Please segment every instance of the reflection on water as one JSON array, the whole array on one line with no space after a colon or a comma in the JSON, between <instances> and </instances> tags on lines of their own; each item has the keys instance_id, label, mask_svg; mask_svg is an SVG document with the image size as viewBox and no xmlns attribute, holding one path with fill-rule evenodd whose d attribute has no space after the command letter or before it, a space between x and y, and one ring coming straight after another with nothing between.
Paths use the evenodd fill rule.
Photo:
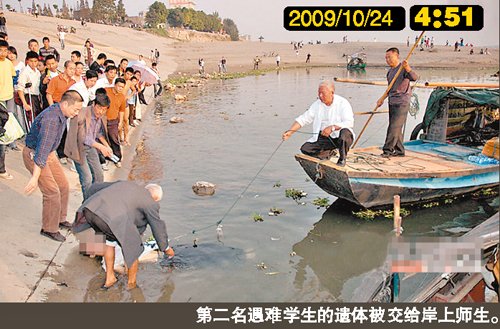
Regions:
<instances>
[{"instance_id":1,"label":"reflection on water","mask_svg":"<svg viewBox=\"0 0 500 329\"><path fill-rule=\"evenodd\" d=\"M383 263L393 223L387 220L364 221L356 219L344 203L336 203L323 213L310 203L317 197L328 197L332 203L336 198L326 194L309 180L293 156L309 136L296 134L281 146L276 154L244 195L238 197L281 141L281 133L316 99L318 83L325 78L345 77L384 81L385 69L368 69L357 77L343 69L309 68L305 70L285 70L272 74L225 81L212 81L197 89L191 89L188 101L179 104L168 98L152 112L154 118L146 129L146 149L155 155L148 169L161 168L162 175L149 175L166 189L161 205L161 216L166 221L171 242L180 257L167 272L157 264L144 265L138 276L143 297L136 297L142 301L323 301L350 300L365 276ZM477 201L462 200L453 204L431 209L415 210L404 222L405 234L444 235L455 234L449 228L472 226L487 218L489 209ZM372 110L385 87L336 83L336 93L349 99L355 112ZM491 73L454 71L419 71L422 80L483 82ZM382 145L387 125L387 115L379 115L374 118L359 146ZM210 198L194 195L190 187L199 179L217 184L216 194ZM419 89L421 109L416 118L409 117L406 135L421 121L430 90ZM286 187L308 191L307 205L299 205L284 196ZM222 223L224 232L223 245L218 244L214 225L238 198L237 204ZM106 300L95 283L89 286L88 301ZM132 295L117 286L116 300L133 300ZM266 216L271 207L284 209L284 213L276 217ZM367 118L356 116L355 131L360 130ZM186 121L175 125L168 122L172 116L181 116ZM264 222L254 222L252 214L261 214ZM198 241L199 248L192 248L194 238Z\"/></svg>"}]
</instances>

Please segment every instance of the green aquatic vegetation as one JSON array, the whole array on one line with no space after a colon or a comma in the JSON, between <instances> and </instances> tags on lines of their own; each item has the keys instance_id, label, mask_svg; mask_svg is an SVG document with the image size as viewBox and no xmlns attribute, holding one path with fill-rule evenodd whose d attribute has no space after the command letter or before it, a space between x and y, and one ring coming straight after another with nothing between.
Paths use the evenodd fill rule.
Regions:
<instances>
[{"instance_id":1,"label":"green aquatic vegetation","mask_svg":"<svg viewBox=\"0 0 500 329\"><path fill-rule=\"evenodd\" d=\"M326 208L330 206L329 199L327 198L321 198L319 197L312 201L312 204L318 207L318 209L322 208L322 207Z\"/></svg>"},{"instance_id":2,"label":"green aquatic vegetation","mask_svg":"<svg viewBox=\"0 0 500 329\"><path fill-rule=\"evenodd\" d=\"M307 193L302 190L298 190L293 188L290 188L285 190L285 196L288 198L292 198L294 201L299 202L297 201L307 196Z\"/></svg>"},{"instance_id":3,"label":"green aquatic vegetation","mask_svg":"<svg viewBox=\"0 0 500 329\"><path fill-rule=\"evenodd\" d=\"M485 197L494 196L498 194L499 193L497 189L491 188L486 188L488 189L483 189L473 193L472 195L475 197Z\"/></svg>"},{"instance_id":4,"label":"green aquatic vegetation","mask_svg":"<svg viewBox=\"0 0 500 329\"><path fill-rule=\"evenodd\" d=\"M394 211L392 210L381 210L363 209L365 210L356 211L352 211L353 215L360 219L371 220L382 217L389 219L393 219L394 217ZM400 214L402 218L406 217L410 215L410 211L405 208L400 208Z\"/></svg>"},{"instance_id":5,"label":"green aquatic vegetation","mask_svg":"<svg viewBox=\"0 0 500 329\"><path fill-rule=\"evenodd\" d=\"M279 181L277 182L273 185L273 188L280 188L282 186L280 182Z\"/></svg>"},{"instance_id":6,"label":"green aquatic vegetation","mask_svg":"<svg viewBox=\"0 0 500 329\"><path fill-rule=\"evenodd\" d=\"M435 201L436 202L431 202L423 204L422 207L425 208L432 208L438 206L439 206L439 202Z\"/></svg>"},{"instance_id":7,"label":"green aquatic vegetation","mask_svg":"<svg viewBox=\"0 0 500 329\"><path fill-rule=\"evenodd\" d=\"M252 217L255 223L256 222L262 222L264 221L262 216L260 214L254 213L253 213Z\"/></svg>"}]
</instances>

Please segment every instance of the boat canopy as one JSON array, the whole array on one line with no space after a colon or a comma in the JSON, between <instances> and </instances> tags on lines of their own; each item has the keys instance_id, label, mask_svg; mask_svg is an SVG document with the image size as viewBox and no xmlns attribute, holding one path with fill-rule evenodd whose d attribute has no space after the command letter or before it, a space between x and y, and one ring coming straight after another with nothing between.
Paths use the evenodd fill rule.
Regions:
<instances>
[{"instance_id":1,"label":"boat canopy","mask_svg":"<svg viewBox=\"0 0 500 329\"><path fill-rule=\"evenodd\" d=\"M446 88L437 88L432 92L428 101L423 121L423 129L426 130L434 119L439 114L441 101L447 98L462 99L480 105L489 105L496 108L500 107L499 89L468 89Z\"/></svg>"}]
</instances>

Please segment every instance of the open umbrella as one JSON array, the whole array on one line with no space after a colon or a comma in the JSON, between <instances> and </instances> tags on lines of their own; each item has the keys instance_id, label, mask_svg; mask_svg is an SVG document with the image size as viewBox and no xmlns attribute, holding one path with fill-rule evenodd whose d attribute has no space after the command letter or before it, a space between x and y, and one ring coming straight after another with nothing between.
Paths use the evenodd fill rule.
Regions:
<instances>
[{"instance_id":1,"label":"open umbrella","mask_svg":"<svg viewBox=\"0 0 500 329\"><path fill-rule=\"evenodd\" d=\"M157 73L152 70L152 69L141 63L137 61L133 61L129 62L128 67L132 67L135 70L137 70L141 72L141 81L152 84L156 84L160 78L159 77Z\"/></svg>"}]
</instances>

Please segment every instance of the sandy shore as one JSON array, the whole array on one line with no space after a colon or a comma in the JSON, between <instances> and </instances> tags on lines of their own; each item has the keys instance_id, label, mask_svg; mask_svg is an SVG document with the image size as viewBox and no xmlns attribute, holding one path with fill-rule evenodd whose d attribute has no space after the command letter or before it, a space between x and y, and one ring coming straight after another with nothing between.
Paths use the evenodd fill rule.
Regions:
<instances>
[{"instance_id":1,"label":"sandy shore","mask_svg":"<svg viewBox=\"0 0 500 329\"><path fill-rule=\"evenodd\" d=\"M104 52L117 62L123 57L136 60L139 54L149 55L151 49L158 48L161 54L159 67L162 78L181 73L195 73L198 69L198 58L205 58L207 73L217 71L217 64L222 56L226 57L229 72L244 72L252 69L254 56L260 56L262 60L261 68L270 68L276 65L274 55L279 53L283 67L305 66L306 53L311 53L311 66L345 66L345 59L341 56L363 50L367 53L369 66L385 66L384 54L387 47L398 46L405 57L409 49L405 44L373 43L360 43L305 45L297 55L289 43L247 42L181 42L126 28L92 24L83 27L77 22L45 17L35 18L21 14L6 13L9 42L16 47L22 59L27 49L27 41L33 37L40 41L45 35L52 39L52 46L59 50L59 43L56 36L56 24L76 27L78 33L66 35L66 49L60 52L63 60L68 59L72 50L81 50L86 39L90 37L98 52ZM22 163L21 152L10 151L6 156L7 169L16 177L10 181L0 180L0 190L3 228L0 232L0 239L5 243L0 261L0 301L44 301L48 292L58 289L59 282L53 276L65 269L68 257L77 254L78 243L72 235L62 244L49 240L39 235L41 223L41 194L38 190L30 197L24 196L23 189L29 179L29 174ZM475 48L476 54L470 56L467 49L455 53L452 47L436 46L433 51L417 51L411 58L411 64L416 67L450 68L477 68L497 72L499 64L499 49L489 49L491 55L479 55L479 47ZM133 146L125 148L123 168L106 173L106 180L127 178L135 152L134 148L141 136L144 124L134 131L131 140ZM70 218L82 200L77 175L67 167L66 174L70 181Z\"/></svg>"}]
</instances>

